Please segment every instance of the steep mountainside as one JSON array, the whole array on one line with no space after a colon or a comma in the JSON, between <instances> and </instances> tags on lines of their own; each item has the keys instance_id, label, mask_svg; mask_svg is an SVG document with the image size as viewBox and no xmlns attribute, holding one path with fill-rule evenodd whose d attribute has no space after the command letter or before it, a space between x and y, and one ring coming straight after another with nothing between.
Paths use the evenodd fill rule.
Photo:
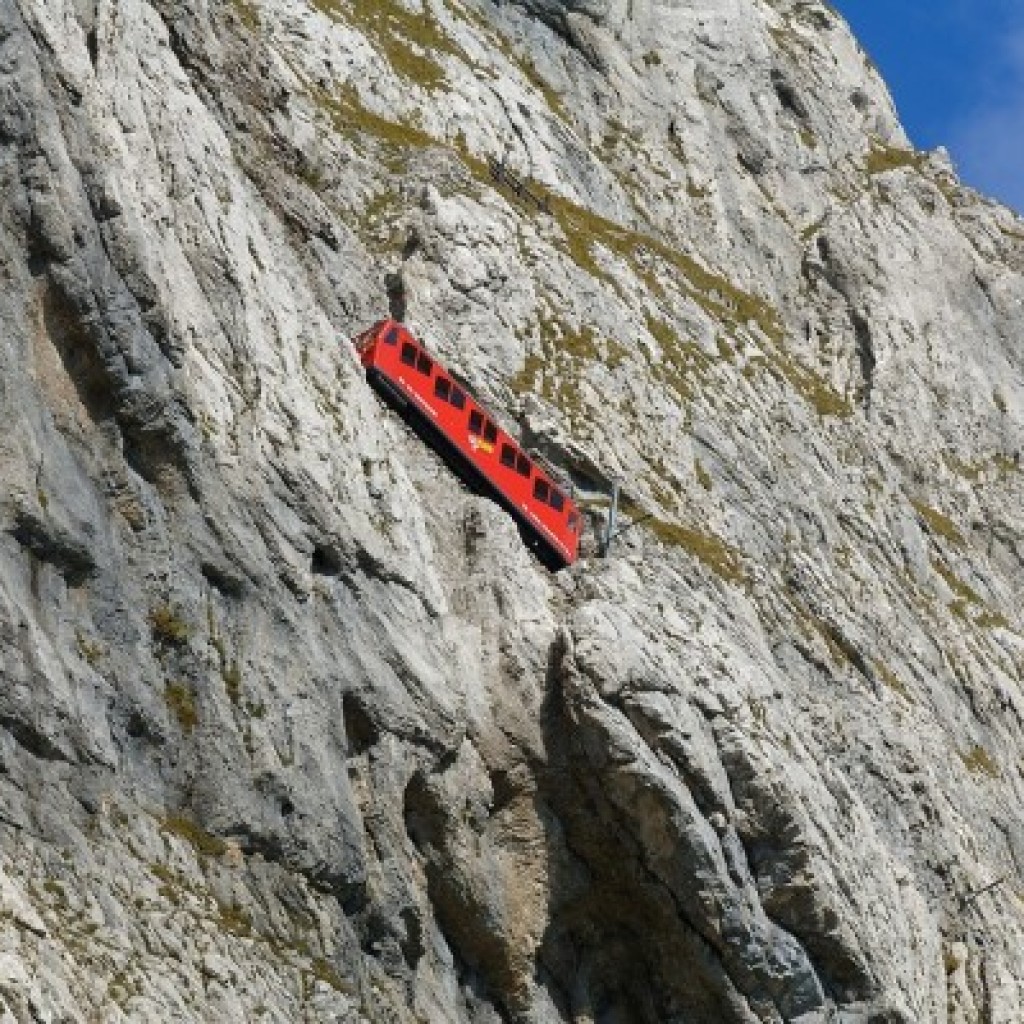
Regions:
<instances>
[{"instance_id":1,"label":"steep mountainside","mask_svg":"<svg viewBox=\"0 0 1024 1024\"><path fill-rule=\"evenodd\" d=\"M819 0L0 0L0 1022L290 1021L633 1024L1021 1022L1024 1018L1024 490L1024 222L960 185L945 156L911 151L884 86L838 16ZM555 576L535 563L500 510L466 491L368 387L347 339L389 310L402 318L515 429L571 476L592 517L589 556ZM628 519L647 515L604 561L591 555L611 480L623 481ZM492 180L487 159L500 157L550 201L548 213Z\"/></svg>"}]
</instances>

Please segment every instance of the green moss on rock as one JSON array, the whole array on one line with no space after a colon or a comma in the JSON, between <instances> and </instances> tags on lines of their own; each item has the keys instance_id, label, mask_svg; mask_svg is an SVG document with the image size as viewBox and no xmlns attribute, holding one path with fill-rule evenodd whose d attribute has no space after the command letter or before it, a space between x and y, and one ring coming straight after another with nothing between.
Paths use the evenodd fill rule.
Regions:
<instances>
[{"instance_id":1,"label":"green moss on rock","mask_svg":"<svg viewBox=\"0 0 1024 1024\"><path fill-rule=\"evenodd\" d=\"M436 58L440 55L454 56L470 64L469 59L442 27L427 3L419 10L411 10L396 0L374 0L373 4L358 0L311 0L316 8L333 19L342 20L363 34L397 74L414 84L429 90L440 88L448 81L444 69Z\"/></svg>"},{"instance_id":2,"label":"green moss on rock","mask_svg":"<svg viewBox=\"0 0 1024 1024\"><path fill-rule=\"evenodd\" d=\"M968 771L975 775L984 776L991 779L997 779L1001 777L1001 771L998 765L983 747L976 744L969 751L960 753L960 757Z\"/></svg>"},{"instance_id":3,"label":"green moss on rock","mask_svg":"<svg viewBox=\"0 0 1024 1024\"><path fill-rule=\"evenodd\" d=\"M875 140L867 157L866 165L867 173L872 176L899 169L910 168L916 170L921 170L926 160L926 155L911 149L886 145Z\"/></svg>"},{"instance_id":4,"label":"green moss on rock","mask_svg":"<svg viewBox=\"0 0 1024 1024\"><path fill-rule=\"evenodd\" d=\"M220 857L227 851L227 845L223 840L204 831L191 819L181 814L173 814L165 817L160 821L161 830L169 834L174 835L188 842L198 854L213 857Z\"/></svg>"},{"instance_id":5,"label":"green moss on rock","mask_svg":"<svg viewBox=\"0 0 1024 1024\"><path fill-rule=\"evenodd\" d=\"M164 697L166 705L186 733L191 733L198 723L198 711L195 701L195 696L191 689L185 684L180 682L169 682L165 688Z\"/></svg>"},{"instance_id":6,"label":"green moss on rock","mask_svg":"<svg viewBox=\"0 0 1024 1024\"><path fill-rule=\"evenodd\" d=\"M959 546L963 546L964 539L955 524L947 516L923 502L915 499L910 499L910 503L929 532L935 536L940 537Z\"/></svg>"},{"instance_id":7,"label":"green moss on rock","mask_svg":"<svg viewBox=\"0 0 1024 1024\"><path fill-rule=\"evenodd\" d=\"M191 631L188 624L177 607L167 603L154 606L149 612L147 617L153 639L160 646L166 648L184 646L187 642Z\"/></svg>"},{"instance_id":8,"label":"green moss on rock","mask_svg":"<svg viewBox=\"0 0 1024 1024\"><path fill-rule=\"evenodd\" d=\"M710 570L727 582L739 585L746 584L747 578L740 554L719 537L685 525L655 518L646 523L661 543L682 549L696 558Z\"/></svg>"}]
</instances>

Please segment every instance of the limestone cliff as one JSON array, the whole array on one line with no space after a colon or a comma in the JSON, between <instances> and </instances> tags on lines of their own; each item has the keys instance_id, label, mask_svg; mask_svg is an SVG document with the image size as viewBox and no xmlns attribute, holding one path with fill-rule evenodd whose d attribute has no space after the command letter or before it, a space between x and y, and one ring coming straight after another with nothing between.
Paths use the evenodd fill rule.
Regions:
<instances>
[{"instance_id":1,"label":"limestone cliff","mask_svg":"<svg viewBox=\"0 0 1024 1024\"><path fill-rule=\"evenodd\" d=\"M231 1021L915 1024L1024 1021L1024 520L1024 222L960 184L946 157L910 149L883 84L837 14L819 0L213 0L0 0L0 1021ZM368 388L347 339L391 309L575 484L596 528L610 480L621 479L635 526L613 553L552 576L531 558L498 508L468 493ZM548 201L548 211L492 181L487 160L500 157Z\"/></svg>"}]
</instances>

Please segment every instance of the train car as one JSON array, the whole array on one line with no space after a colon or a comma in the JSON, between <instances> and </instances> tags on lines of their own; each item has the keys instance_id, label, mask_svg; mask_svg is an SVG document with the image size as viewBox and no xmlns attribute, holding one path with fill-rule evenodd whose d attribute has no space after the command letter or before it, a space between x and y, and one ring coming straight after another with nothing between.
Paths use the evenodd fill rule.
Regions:
<instances>
[{"instance_id":1,"label":"train car","mask_svg":"<svg viewBox=\"0 0 1024 1024\"><path fill-rule=\"evenodd\" d=\"M429 354L404 326L393 320L382 320L353 340L371 384L398 408L475 489L497 501L514 518L526 543L552 572L567 566L577 560L582 523L580 512L573 501L542 467L523 450L517 440L500 428L492 415Z\"/></svg>"}]
</instances>

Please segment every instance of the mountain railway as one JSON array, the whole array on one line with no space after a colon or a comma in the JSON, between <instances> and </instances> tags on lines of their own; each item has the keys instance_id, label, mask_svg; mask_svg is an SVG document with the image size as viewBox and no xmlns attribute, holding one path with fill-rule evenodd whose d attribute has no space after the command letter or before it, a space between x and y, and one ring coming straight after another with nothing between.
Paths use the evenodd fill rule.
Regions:
<instances>
[{"instance_id":1,"label":"mountain railway","mask_svg":"<svg viewBox=\"0 0 1024 1024\"><path fill-rule=\"evenodd\" d=\"M524 451L518 441L496 424L496 418L417 341L405 326L392 319L381 320L353 340L371 386L406 417L424 439L433 446L473 489L497 502L515 521L525 542L551 572L561 569L577 561L582 524L581 512L572 499L536 461Z\"/></svg>"}]
</instances>

